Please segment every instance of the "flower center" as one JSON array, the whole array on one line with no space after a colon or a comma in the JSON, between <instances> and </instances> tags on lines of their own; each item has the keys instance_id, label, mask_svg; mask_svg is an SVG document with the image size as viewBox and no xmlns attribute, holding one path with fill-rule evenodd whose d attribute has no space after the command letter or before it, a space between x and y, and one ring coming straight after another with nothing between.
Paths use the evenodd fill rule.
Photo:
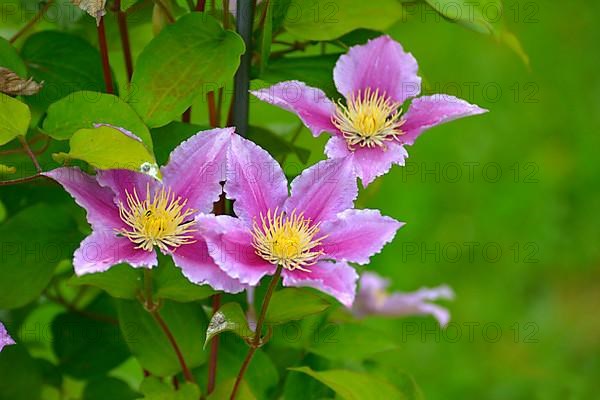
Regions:
<instances>
[{"instance_id":1,"label":"flower center","mask_svg":"<svg viewBox=\"0 0 600 400\"><path fill-rule=\"evenodd\" d=\"M339 102L336 106L336 111L332 119L333 124L342 132L350 150L354 150L354 146L373 148L374 147L386 147L385 142L398 139L404 133L400 128L405 122L401 117L402 110L400 108L401 103L392 102L382 93L377 89L373 91L368 87L364 92L360 92L347 99L347 106Z\"/></svg>"},{"instance_id":2,"label":"flower center","mask_svg":"<svg viewBox=\"0 0 600 400\"><path fill-rule=\"evenodd\" d=\"M312 224L311 220L303 217L303 213L297 214L295 210L289 215L276 209L272 214L270 209L265 216L260 214L260 223L255 219L252 232L253 244L257 255L272 264L279 265L289 270L299 269L303 271L310 272L306 267L316 264L319 256L323 254L322 250L315 249L322 244L324 236L318 237L320 223Z\"/></svg>"},{"instance_id":3,"label":"flower center","mask_svg":"<svg viewBox=\"0 0 600 400\"><path fill-rule=\"evenodd\" d=\"M148 184L145 200L141 201L135 190L131 193L126 191L127 204L119 203L120 218L129 226L116 231L126 237L140 248L150 252L156 244L163 251L167 252L182 245L195 242L189 233L196 231L191 228L195 222L189 218L195 211L191 209L184 210L187 200L182 201L180 197L175 198L175 194L162 188L151 196Z\"/></svg>"}]
</instances>

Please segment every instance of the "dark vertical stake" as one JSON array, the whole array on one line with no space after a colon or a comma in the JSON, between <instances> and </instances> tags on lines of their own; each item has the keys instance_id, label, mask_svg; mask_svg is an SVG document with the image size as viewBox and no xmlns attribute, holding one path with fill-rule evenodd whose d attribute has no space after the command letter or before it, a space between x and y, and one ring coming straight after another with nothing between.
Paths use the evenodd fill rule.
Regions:
<instances>
[{"instance_id":1,"label":"dark vertical stake","mask_svg":"<svg viewBox=\"0 0 600 400\"><path fill-rule=\"evenodd\" d=\"M235 76L234 87L233 123L237 130L237 133L243 136L247 135L248 127L249 95L249 82L250 68L252 57L252 48L251 44L254 8L254 1L250 0L239 0L237 3L236 18L236 27L246 46L246 51L241 57L240 66Z\"/></svg>"}]
</instances>

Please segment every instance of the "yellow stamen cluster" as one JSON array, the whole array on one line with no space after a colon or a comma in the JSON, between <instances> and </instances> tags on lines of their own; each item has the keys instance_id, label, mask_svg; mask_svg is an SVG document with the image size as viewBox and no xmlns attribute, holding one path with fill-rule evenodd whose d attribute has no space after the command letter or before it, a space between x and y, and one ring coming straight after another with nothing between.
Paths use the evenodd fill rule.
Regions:
<instances>
[{"instance_id":1,"label":"yellow stamen cluster","mask_svg":"<svg viewBox=\"0 0 600 400\"><path fill-rule=\"evenodd\" d=\"M191 209L184 210L187 200L183 201L169 190L162 188L152 195L148 185L145 200L141 201L135 190L131 193L126 191L127 204L119 203L120 217L131 229L122 228L116 231L126 237L140 248L150 252L156 245L163 251L167 252L182 245L195 242L189 233L196 231L191 228L195 222L189 218L195 211Z\"/></svg>"},{"instance_id":2,"label":"yellow stamen cluster","mask_svg":"<svg viewBox=\"0 0 600 400\"><path fill-rule=\"evenodd\" d=\"M266 216L260 215L260 223L255 219L252 234L254 247L257 255L272 264L281 266L292 271L298 269L303 271L310 272L309 267L316 264L319 256L323 254L322 250L315 249L322 244L324 236L318 237L320 223L313 224L311 220L304 217L302 213L297 214L295 210L289 215L276 209L274 212L268 211Z\"/></svg>"},{"instance_id":3,"label":"yellow stamen cluster","mask_svg":"<svg viewBox=\"0 0 600 400\"><path fill-rule=\"evenodd\" d=\"M332 119L333 124L342 132L350 150L354 150L354 146L373 148L377 146L385 148L385 141L397 140L399 136L405 133L400 129L405 122L401 117L400 103L392 102L382 93L378 90L372 91L368 87L364 92L360 92L347 99L346 106L340 102L336 105L336 111Z\"/></svg>"}]
</instances>

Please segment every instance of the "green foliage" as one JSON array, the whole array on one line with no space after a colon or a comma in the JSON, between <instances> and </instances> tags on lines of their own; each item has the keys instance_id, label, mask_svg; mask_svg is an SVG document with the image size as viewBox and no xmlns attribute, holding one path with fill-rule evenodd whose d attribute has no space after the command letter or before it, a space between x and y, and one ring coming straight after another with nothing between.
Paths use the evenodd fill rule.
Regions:
<instances>
[{"instance_id":1,"label":"green foliage","mask_svg":"<svg viewBox=\"0 0 600 400\"><path fill-rule=\"evenodd\" d=\"M99 273L87 274L80 276L75 275L70 278L69 283L74 286L92 286L104 290L113 297L123 299L135 299L142 289L142 272L126 264L121 264L112 267L107 271Z\"/></svg>"},{"instance_id":2,"label":"green foliage","mask_svg":"<svg viewBox=\"0 0 600 400\"><path fill-rule=\"evenodd\" d=\"M148 129L130 105L114 95L87 91L78 91L54 103L48 108L47 115L43 123L43 130L50 136L59 140L69 139L78 130L84 128L92 128L97 124L106 124L123 128L131 132L142 140L148 149L152 150L152 139Z\"/></svg>"},{"instance_id":3,"label":"green foliage","mask_svg":"<svg viewBox=\"0 0 600 400\"><path fill-rule=\"evenodd\" d=\"M145 47L138 59L131 86L132 91L129 95L128 101L149 127L159 127L167 124L185 111L197 96L219 87L232 77L239 64L239 58L244 50L243 42L236 33L224 30L213 17L202 13L191 13L182 17L175 23L166 27L154 40Z\"/></svg>"},{"instance_id":4,"label":"green foliage","mask_svg":"<svg viewBox=\"0 0 600 400\"><path fill-rule=\"evenodd\" d=\"M190 302L205 299L216 292L210 286L206 285L201 286L191 283L188 279L184 277L180 269L174 265L171 257L167 256L159 255L159 267L154 270L152 275L153 279L154 297L160 299L165 299L180 302Z\"/></svg>"},{"instance_id":5,"label":"green foliage","mask_svg":"<svg viewBox=\"0 0 600 400\"><path fill-rule=\"evenodd\" d=\"M139 394L133 391L127 383L119 379L112 377L101 377L89 381L85 387L82 398L82 400L104 400L108 399L123 400L132 400L142 398Z\"/></svg>"},{"instance_id":6,"label":"green foliage","mask_svg":"<svg viewBox=\"0 0 600 400\"><path fill-rule=\"evenodd\" d=\"M288 32L301 39L308 40L328 40L335 39L357 28L365 28L379 30L383 30L389 27L401 17L401 6L396 0L379 0L375 2L369 2L361 0L338 0L334 2L326 0L300 0L292 3L288 10L284 25Z\"/></svg>"},{"instance_id":7,"label":"green foliage","mask_svg":"<svg viewBox=\"0 0 600 400\"><path fill-rule=\"evenodd\" d=\"M30 356L24 346L18 345L14 345L3 349L0 355L0 385L0 395L3 399L18 400L30 400L40 398L43 380L41 373L36 364L34 359Z\"/></svg>"},{"instance_id":8,"label":"green foliage","mask_svg":"<svg viewBox=\"0 0 600 400\"><path fill-rule=\"evenodd\" d=\"M27 72L24 62L21 59L16 49L5 39L0 37L0 66L9 69L14 72L21 77L24 78Z\"/></svg>"},{"instance_id":9,"label":"green foliage","mask_svg":"<svg viewBox=\"0 0 600 400\"><path fill-rule=\"evenodd\" d=\"M308 367L299 367L297 368L290 368L290 370L306 374L318 380L331 388L344 400L367 400L371 399L375 400L379 399L402 400L406 397L395 387L390 383L377 377L368 374L345 370L314 371Z\"/></svg>"},{"instance_id":10,"label":"green foliage","mask_svg":"<svg viewBox=\"0 0 600 400\"><path fill-rule=\"evenodd\" d=\"M280 160L292 154L297 156L302 163L306 163L310 155L310 151L305 148L296 145L286 140L269 130L261 127L251 126L248 133L247 137L267 150L276 158Z\"/></svg>"},{"instance_id":11,"label":"green foliage","mask_svg":"<svg viewBox=\"0 0 600 400\"><path fill-rule=\"evenodd\" d=\"M181 366L174 350L165 333L157 322L152 316L139 302L133 301L119 300L118 305L119 324L126 342L131 352L137 359L143 368L158 376L169 376L181 372ZM159 312L172 333L179 346L188 366L192 368L200 365L205 362L207 355L202 350L204 332L206 331L207 321L201 307L191 303L186 304L164 301Z\"/></svg>"},{"instance_id":12,"label":"green foliage","mask_svg":"<svg viewBox=\"0 0 600 400\"><path fill-rule=\"evenodd\" d=\"M74 92L83 90L100 91L104 90L104 85L100 55L97 49L80 37L72 34L56 31L42 31L28 37L21 50L21 55L28 69L29 74L38 82L44 81L44 86L37 95L26 97L27 102L39 109L45 110L50 104Z\"/></svg>"},{"instance_id":13,"label":"green foliage","mask_svg":"<svg viewBox=\"0 0 600 400\"><path fill-rule=\"evenodd\" d=\"M273 294L270 305L267 312L265 321L270 324L279 324L294 320L298 320L310 315L322 312L327 309L330 305L325 299L304 289L294 288L290 288L277 291Z\"/></svg>"},{"instance_id":14,"label":"green foliage","mask_svg":"<svg viewBox=\"0 0 600 400\"><path fill-rule=\"evenodd\" d=\"M8 309L22 306L36 299L41 293L51 280L54 270L60 261L71 258L80 235L68 210L63 207L54 207L44 204L39 204L28 208L11 217L0 225L0 235L3 239L3 251L2 268L0 268L0 308Z\"/></svg>"},{"instance_id":15,"label":"green foliage","mask_svg":"<svg viewBox=\"0 0 600 400\"><path fill-rule=\"evenodd\" d=\"M20 101L12 98L0 92L0 145L5 144L20 135L24 136L27 132L31 118L31 114L28 106Z\"/></svg>"},{"instance_id":16,"label":"green foliage","mask_svg":"<svg viewBox=\"0 0 600 400\"><path fill-rule=\"evenodd\" d=\"M145 378L140 387L140 391L144 396L144 400L197 400L200 396L200 391L197 385L191 383L185 382L177 389L162 381L157 377L151 376L146 378Z\"/></svg>"},{"instance_id":17,"label":"green foliage","mask_svg":"<svg viewBox=\"0 0 600 400\"><path fill-rule=\"evenodd\" d=\"M70 150L68 154L56 154L57 160L71 159L75 159L87 162L94 167L100 169L109 169L113 168L134 170L138 172L142 171L145 165L155 169L156 173L160 174L153 155L143 143L135 138L129 136L117 129L109 126L100 126L100 127L89 129L80 129L73 134L69 141L70 146Z\"/></svg>"},{"instance_id":18,"label":"green foliage","mask_svg":"<svg viewBox=\"0 0 600 400\"><path fill-rule=\"evenodd\" d=\"M253 337L254 333L250 328L246 316L238 303L227 303L219 308L212 317L208 326L206 333L205 347L212 338L225 332L232 332L244 339L249 339Z\"/></svg>"}]
</instances>

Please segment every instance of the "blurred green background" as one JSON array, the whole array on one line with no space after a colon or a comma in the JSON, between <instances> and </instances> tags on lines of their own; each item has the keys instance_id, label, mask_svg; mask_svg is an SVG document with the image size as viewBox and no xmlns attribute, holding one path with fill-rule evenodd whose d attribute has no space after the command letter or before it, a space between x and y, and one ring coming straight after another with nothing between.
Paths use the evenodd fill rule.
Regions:
<instances>
[{"instance_id":1,"label":"blurred green background","mask_svg":"<svg viewBox=\"0 0 600 400\"><path fill-rule=\"evenodd\" d=\"M398 348L376 356L391 368L410 372L427 399L593 399L600 389L600 320L595 316L600 299L600 246L596 245L600 236L600 163L598 155L600 140L596 132L600 124L600 55L599 4L581 0L566 2L505 0L505 23L520 40L530 60L529 66L512 50L492 39L418 10L386 31L417 57L426 93L447 92L491 110L487 114L450 123L427 131L409 150L406 168L396 168L361 193L360 206L374 208L407 223L383 253L375 257L369 268L393 279L392 289L406 291L447 283L456 291L456 299L446 304L453 314L450 326L443 331L429 318L390 319L368 318L362 323L396 341ZM251 122L291 138L299 123L294 115L255 100L251 105ZM148 8L130 19L133 51L137 53L152 37ZM308 165L322 158L325 135L316 140L302 129L297 144L312 151ZM95 27L89 22L68 28L95 43ZM117 76L124 75L120 49L111 47L111 62ZM207 125L204 101L194 105L192 122ZM118 42L116 25L109 18L107 29L110 42ZM288 172L304 166L296 157L288 157L286 165ZM4 37L15 31L16 22L0 28ZM335 46L327 44L326 52L340 52ZM52 24L42 23L37 29L57 27ZM308 53L318 54L319 48L309 48ZM7 191L7 197L19 196Z\"/></svg>"},{"instance_id":2,"label":"blurred green background","mask_svg":"<svg viewBox=\"0 0 600 400\"><path fill-rule=\"evenodd\" d=\"M589 2L505 1L506 23L519 38L530 59L529 69L511 50L469 30L429 15L414 17L393 26L388 32L417 58L429 93L441 91L462 97L491 111L487 114L450 123L425 132L409 150L406 169L396 168L361 193L361 206L373 207L408 224L397 233L396 240L374 259L369 268L393 279L393 289L406 291L447 283L455 289L456 300L448 304L453 319L447 331L437 331L433 320L419 319L388 321L377 319L365 321L399 341L400 349L382 355L389 364L412 373L427 399L595 399L600 388L600 321L595 314L600 303L600 246L596 243L600 237L600 140L599 53L600 33L595 22L600 15L600 6ZM296 120L291 115L264 104L253 104L252 119L257 123L267 116L271 127L292 130ZM298 143L314 149L312 158L317 159L326 139L315 141L305 129Z\"/></svg>"}]
</instances>

